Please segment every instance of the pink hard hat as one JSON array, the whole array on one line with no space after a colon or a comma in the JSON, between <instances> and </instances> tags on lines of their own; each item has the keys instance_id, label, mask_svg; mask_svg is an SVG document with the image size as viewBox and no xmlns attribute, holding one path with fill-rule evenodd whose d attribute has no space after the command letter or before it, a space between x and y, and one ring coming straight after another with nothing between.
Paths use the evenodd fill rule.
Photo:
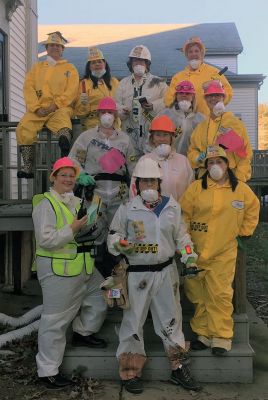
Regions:
<instances>
[{"instance_id":1,"label":"pink hard hat","mask_svg":"<svg viewBox=\"0 0 268 400\"><path fill-rule=\"evenodd\" d=\"M78 165L77 165L68 157L64 157L59 159L54 163L52 172L51 173L49 178L51 182L55 174L59 169L67 167L72 168L74 169L76 177L78 177L80 173L80 169Z\"/></svg>"},{"instance_id":2,"label":"pink hard hat","mask_svg":"<svg viewBox=\"0 0 268 400\"><path fill-rule=\"evenodd\" d=\"M116 112L117 110L116 102L110 97L103 97L105 98L101 99L98 105L97 110L110 110Z\"/></svg>"},{"instance_id":3,"label":"pink hard hat","mask_svg":"<svg viewBox=\"0 0 268 400\"><path fill-rule=\"evenodd\" d=\"M220 94L225 96L225 92L221 82L217 80L214 80L206 82L203 84L204 96L212 94Z\"/></svg>"},{"instance_id":4,"label":"pink hard hat","mask_svg":"<svg viewBox=\"0 0 268 400\"><path fill-rule=\"evenodd\" d=\"M194 85L189 81L185 80L183 81L182 81L176 86L175 91L177 93L188 93L193 94L197 93L195 91Z\"/></svg>"}]
</instances>

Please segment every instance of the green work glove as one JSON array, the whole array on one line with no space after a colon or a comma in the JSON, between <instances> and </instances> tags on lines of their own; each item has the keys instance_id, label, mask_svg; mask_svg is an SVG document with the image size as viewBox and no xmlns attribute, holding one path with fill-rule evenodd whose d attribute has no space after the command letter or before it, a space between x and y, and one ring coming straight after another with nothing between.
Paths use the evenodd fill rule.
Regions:
<instances>
[{"instance_id":1,"label":"green work glove","mask_svg":"<svg viewBox=\"0 0 268 400\"><path fill-rule=\"evenodd\" d=\"M194 257L189 257L186 262L186 267L195 266L196 266L196 258Z\"/></svg>"},{"instance_id":2,"label":"green work glove","mask_svg":"<svg viewBox=\"0 0 268 400\"><path fill-rule=\"evenodd\" d=\"M134 247L130 244L124 245L120 244L120 242L119 241L114 243L114 249L118 252L124 255L129 255L134 252Z\"/></svg>"},{"instance_id":3,"label":"green work glove","mask_svg":"<svg viewBox=\"0 0 268 400\"><path fill-rule=\"evenodd\" d=\"M95 185L95 181L93 177L90 175L84 172L81 172L77 179L77 182L82 185L85 186L91 185Z\"/></svg>"}]
</instances>

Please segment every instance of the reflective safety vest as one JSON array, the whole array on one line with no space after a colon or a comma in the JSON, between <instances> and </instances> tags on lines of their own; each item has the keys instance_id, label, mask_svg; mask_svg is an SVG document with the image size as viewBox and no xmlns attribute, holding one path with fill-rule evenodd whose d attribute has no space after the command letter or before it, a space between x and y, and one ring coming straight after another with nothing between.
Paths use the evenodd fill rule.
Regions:
<instances>
[{"instance_id":1,"label":"reflective safety vest","mask_svg":"<svg viewBox=\"0 0 268 400\"><path fill-rule=\"evenodd\" d=\"M71 241L71 242L56 250L46 250L37 245L36 252L36 256L51 258L52 262L52 269L55 274L61 276L76 276L80 274L85 266L87 274L92 274L94 266L94 261L88 252L79 252L79 248L81 245L77 244L75 240ZM48 199L56 214L56 229L58 230L67 224L71 224L73 222L74 216L65 205L53 197L50 193L46 192L46 193L33 196L33 207L36 207L44 198Z\"/></svg>"}]
</instances>

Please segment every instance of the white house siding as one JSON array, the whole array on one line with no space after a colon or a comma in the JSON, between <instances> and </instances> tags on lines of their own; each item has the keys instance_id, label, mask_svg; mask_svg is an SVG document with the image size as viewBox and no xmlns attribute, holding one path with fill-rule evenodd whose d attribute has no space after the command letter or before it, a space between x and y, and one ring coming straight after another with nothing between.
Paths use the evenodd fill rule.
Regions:
<instances>
[{"instance_id":1,"label":"white house siding","mask_svg":"<svg viewBox=\"0 0 268 400\"><path fill-rule=\"evenodd\" d=\"M237 73L237 56L229 56L225 55L219 56L221 55L216 56L208 55L205 58L205 62L207 62L213 65L215 65L221 68L223 68L228 65L228 69L230 72Z\"/></svg>"},{"instance_id":2,"label":"white house siding","mask_svg":"<svg viewBox=\"0 0 268 400\"><path fill-rule=\"evenodd\" d=\"M241 84L233 85L234 92L232 100L226 109L229 109L239 117L240 117L244 124L246 125L251 144L254 149L258 149L258 138L257 134L258 130L258 125L257 94L257 89L256 85L250 85L245 86Z\"/></svg>"},{"instance_id":3,"label":"white house siding","mask_svg":"<svg viewBox=\"0 0 268 400\"><path fill-rule=\"evenodd\" d=\"M19 121L25 111L25 105L23 95L23 87L26 73L37 59L37 0L25 0L23 6L17 8L17 9L13 15L10 24L9 49L9 54L10 58L9 63L10 67L9 98L10 121ZM10 146L10 158L13 165L17 165L17 145L15 133L11 135ZM17 198L18 193L16 171L11 170L11 198ZM26 197L26 184L23 191Z\"/></svg>"},{"instance_id":4,"label":"white house siding","mask_svg":"<svg viewBox=\"0 0 268 400\"><path fill-rule=\"evenodd\" d=\"M10 121L18 121L23 115L25 110L25 106L23 98L23 86L26 70L26 39L25 34L26 18L25 7L23 6L17 8L13 15L10 24L9 49L9 57L10 55L9 63L10 67L9 72L10 79L9 84L9 95ZM12 133L10 140L10 158L12 165L16 165L17 161L17 145L15 133ZM16 171L11 170L11 198L17 198L17 182Z\"/></svg>"}]
</instances>

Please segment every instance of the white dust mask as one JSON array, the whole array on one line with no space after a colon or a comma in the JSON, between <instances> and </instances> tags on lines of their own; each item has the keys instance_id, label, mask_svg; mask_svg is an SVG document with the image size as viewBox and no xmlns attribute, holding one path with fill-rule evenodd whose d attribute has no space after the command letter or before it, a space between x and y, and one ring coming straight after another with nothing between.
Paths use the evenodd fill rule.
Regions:
<instances>
[{"instance_id":1,"label":"white dust mask","mask_svg":"<svg viewBox=\"0 0 268 400\"><path fill-rule=\"evenodd\" d=\"M92 71L91 72L92 75L97 78L101 78L106 72L106 70L104 67L102 70Z\"/></svg>"},{"instance_id":2,"label":"white dust mask","mask_svg":"<svg viewBox=\"0 0 268 400\"><path fill-rule=\"evenodd\" d=\"M180 110L184 112L188 112L191 106L191 102L187 100L183 100L178 102L179 108Z\"/></svg>"},{"instance_id":3,"label":"white dust mask","mask_svg":"<svg viewBox=\"0 0 268 400\"><path fill-rule=\"evenodd\" d=\"M223 102L218 102L213 108L213 112L215 116L219 116L223 114L225 111L225 106Z\"/></svg>"},{"instance_id":4,"label":"white dust mask","mask_svg":"<svg viewBox=\"0 0 268 400\"><path fill-rule=\"evenodd\" d=\"M212 166L209 172L210 177L214 180L217 181L221 179L223 177L224 173L224 172L221 167L215 164L215 165Z\"/></svg>"},{"instance_id":5,"label":"white dust mask","mask_svg":"<svg viewBox=\"0 0 268 400\"><path fill-rule=\"evenodd\" d=\"M141 191L141 196L144 201L149 203L156 202L158 200L159 194L157 190L151 189L148 189Z\"/></svg>"},{"instance_id":6,"label":"white dust mask","mask_svg":"<svg viewBox=\"0 0 268 400\"><path fill-rule=\"evenodd\" d=\"M161 144L157 146L154 150L157 155L162 158L164 158L168 157L171 152L171 146L167 144Z\"/></svg>"},{"instance_id":7,"label":"white dust mask","mask_svg":"<svg viewBox=\"0 0 268 400\"><path fill-rule=\"evenodd\" d=\"M105 128L111 128L113 126L114 120L114 116L113 114L105 113L106 114L102 114L100 118L101 126Z\"/></svg>"},{"instance_id":8,"label":"white dust mask","mask_svg":"<svg viewBox=\"0 0 268 400\"><path fill-rule=\"evenodd\" d=\"M140 77L142 77L144 75L145 71L145 69L146 69L144 65L138 65L140 64L133 66L133 70L134 74Z\"/></svg>"},{"instance_id":9,"label":"white dust mask","mask_svg":"<svg viewBox=\"0 0 268 400\"><path fill-rule=\"evenodd\" d=\"M201 60L197 59L193 59L189 61L189 66L190 64L191 68L195 70L198 69L201 63Z\"/></svg>"}]
</instances>

